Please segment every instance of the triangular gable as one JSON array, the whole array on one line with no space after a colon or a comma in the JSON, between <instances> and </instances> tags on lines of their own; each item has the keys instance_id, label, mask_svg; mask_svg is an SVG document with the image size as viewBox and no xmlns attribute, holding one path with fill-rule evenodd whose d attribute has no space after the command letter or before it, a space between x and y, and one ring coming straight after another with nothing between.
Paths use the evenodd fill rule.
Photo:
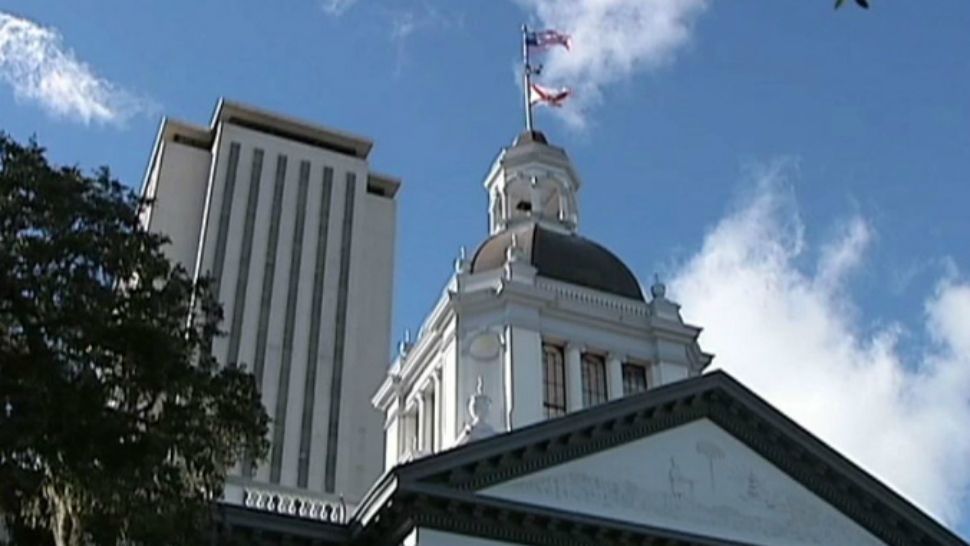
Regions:
<instances>
[{"instance_id":1,"label":"triangular gable","mask_svg":"<svg viewBox=\"0 0 970 546\"><path fill-rule=\"evenodd\" d=\"M969 546L961 539L815 437L724 372L717 371L445 451L395 468L364 501L362 513L377 514L388 495L407 500L387 505L400 507L419 498L445 512L439 521L454 521L456 512L469 511L477 529L489 528L484 516L493 517L496 536L507 536L512 527L535 531L537 524L547 526L539 537L547 542L551 534L562 533L573 542L585 535L592 544L624 544L628 541L659 536L673 545L707 543L708 532L738 529L728 536L747 536L748 528L761 525L760 537L782 536L785 525L792 544L841 544L826 537L857 534L863 538L849 544L908 546ZM693 483L696 504L676 518L656 507L648 519L640 509L619 519L613 506L637 492L626 487L632 468L649 468L633 486L642 488L645 497L687 504L681 490ZM609 507L579 506L557 511L548 500L529 496L552 490L578 504L581 493ZM724 461L723 492L716 473L713 492L702 495L704 450L711 453L707 468L709 489L711 465ZM635 454L640 466L609 461L611 452ZM581 477L569 473L586 465L585 473L601 480L583 488ZM613 525L614 542L606 541L598 530ZM758 490L766 490L763 509L757 509ZM826 534L809 533L822 525L833 528ZM736 508L726 501L728 492L738 498ZM671 469L670 452L682 453ZM787 542L759 539L756 544L783 544ZM724 455L704 443L698 452L698 441L714 444ZM602 491L611 491L608 504ZM686 444L674 451L677 441Z\"/></svg>"},{"instance_id":2,"label":"triangular gable","mask_svg":"<svg viewBox=\"0 0 970 546\"><path fill-rule=\"evenodd\" d=\"M702 419L657 434L486 488L480 494L549 508L767 546L845 545L881 546L885 544L709 420Z\"/></svg>"}]
</instances>

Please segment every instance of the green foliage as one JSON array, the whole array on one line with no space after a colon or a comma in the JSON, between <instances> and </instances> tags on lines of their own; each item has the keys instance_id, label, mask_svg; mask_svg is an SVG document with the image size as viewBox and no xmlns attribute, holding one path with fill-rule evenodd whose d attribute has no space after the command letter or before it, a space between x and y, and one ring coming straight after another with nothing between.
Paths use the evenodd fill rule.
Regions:
<instances>
[{"instance_id":1,"label":"green foliage","mask_svg":"<svg viewBox=\"0 0 970 546\"><path fill-rule=\"evenodd\" d=\"M208 342L216 334L222 311L204 282L196 285L183 268L172 265L162 253L166 238L142 230L139 217L145 203L111 177L106 168L88 177L74 167L52 167L34 142L24 147L0 132L0 511L15 544L197 544L208 526L214 500L221 496L226 471L246 454L265 455L267 420L252 375L234 367L220 367L209 354Z\"/></svg>"}]
</instances>

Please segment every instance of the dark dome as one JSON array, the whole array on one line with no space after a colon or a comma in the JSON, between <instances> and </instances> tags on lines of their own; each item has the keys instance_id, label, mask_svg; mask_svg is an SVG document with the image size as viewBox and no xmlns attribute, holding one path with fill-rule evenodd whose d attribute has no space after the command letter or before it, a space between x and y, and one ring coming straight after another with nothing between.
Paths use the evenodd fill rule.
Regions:
<instances>
[{"instance_id":1,"label":"dark dome","mask_svg":"<svg viewBox=\"0 0 970 546\"><path fill-rule=\"evenodd\" d=\"M637 279L627 267L611 252L598 244L578 235L565 234L530 223L497 233L480 245L472 258L471 272L476 273L501 268L505 264L507 250L511 243L512 234L516 235L517 243L522 249L523 254L530 257L530 262L536 269L538 275L624 297L644 301Z\"/></svg>"}]
</instances>

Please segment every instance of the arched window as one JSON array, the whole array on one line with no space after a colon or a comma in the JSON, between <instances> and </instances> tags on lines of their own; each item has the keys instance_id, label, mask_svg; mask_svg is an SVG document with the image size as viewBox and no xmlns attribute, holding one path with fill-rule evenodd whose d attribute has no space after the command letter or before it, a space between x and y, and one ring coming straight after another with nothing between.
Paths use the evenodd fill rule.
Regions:
<instances>
[{"instance_id":1,"label":"arched window","mask_svg":"<svg viewBox=\"0 0 970 546\"><path fill-rule=\"evenodd\" d=\"M543 344L543 410L546 418L558 417L566 414L566 390L564 358L562 348L551 344Z\"/></svg>"}]
</instances>

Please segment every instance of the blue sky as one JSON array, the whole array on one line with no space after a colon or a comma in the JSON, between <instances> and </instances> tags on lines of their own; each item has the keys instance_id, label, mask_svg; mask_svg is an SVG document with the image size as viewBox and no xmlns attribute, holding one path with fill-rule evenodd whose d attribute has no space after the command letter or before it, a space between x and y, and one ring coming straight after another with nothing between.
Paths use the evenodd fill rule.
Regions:
<instances>
[{"instance_id":1,"label":"blue sky","mask_svg":"<svg viewBox=\"0 0 970 546\"><path fill-rule=\"evenodd\" d=\"M603 16L604 4L621 10L631 0L508 0L489 2L354 0L191 2L0 0L0 12L39 25L83 74L64 74L88 82L107 112L64 103L64 93L24 90L23 55L33 52L0 30L0 128L23 140L34 134L57 161L92 167L107 163L127 184L139 185L161 114L206 123L218 97L225 96L366 135L376 142L372 165L405 180L400 200L394 331L417 327L439 294L461 244L473 249L486 235L486 195L479 184L495 154L522 129L521 101L515 75L521 22L573 25L577 57L549 59L550 77L577 89L575 107L562 113L538 112L537 123L555 143L565 147L582 174L581 232L615 250L645 282L656 272L668 280L688 319L707 328L702 341L723 366L874 473L970 537L970 376L970 248L970 4L964 0L917 2L873 1L873 9L832 11L831 0L755 2L751 1L651 0L638 9L672 16L676 28Z\"/></svg>"}]
</instances>

